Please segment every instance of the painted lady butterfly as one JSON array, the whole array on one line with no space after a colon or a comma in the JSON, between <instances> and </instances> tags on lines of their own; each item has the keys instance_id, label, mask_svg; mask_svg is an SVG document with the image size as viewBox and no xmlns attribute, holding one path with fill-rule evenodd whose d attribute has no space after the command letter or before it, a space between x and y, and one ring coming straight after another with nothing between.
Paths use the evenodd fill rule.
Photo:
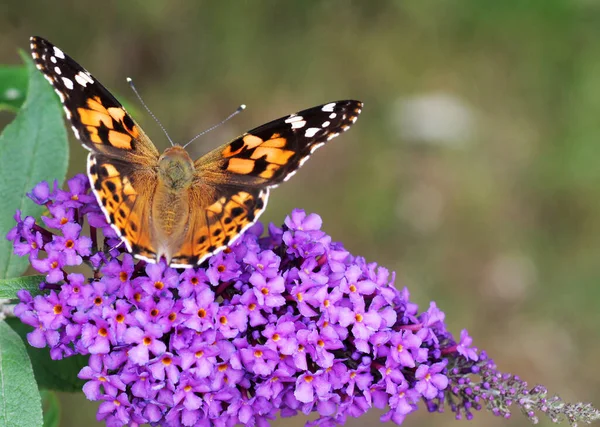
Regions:
<instances>
[{"instance_id":1,"label":"painted lady butterfly","mask_svg":"<svg viewBox=\"0 0 600 427\"><path fill-rule=\"evenodd\" d=\"M108 221L134 256L154 263L162 257L173 267L193 267L231 244L256 221L266 206L270 189L289 179L316 149L350 128L360 114L363 103L351 100L338 101L315 107L278 119L258 127L223 145L194 161L182 146L175 145L160 153L145 133L107 89L87 71L58 48L40 37L31 37L31 50L35 63L59 95L75 135L89 151L87 171L93 190Z\"/></svg>"}]
</instances>

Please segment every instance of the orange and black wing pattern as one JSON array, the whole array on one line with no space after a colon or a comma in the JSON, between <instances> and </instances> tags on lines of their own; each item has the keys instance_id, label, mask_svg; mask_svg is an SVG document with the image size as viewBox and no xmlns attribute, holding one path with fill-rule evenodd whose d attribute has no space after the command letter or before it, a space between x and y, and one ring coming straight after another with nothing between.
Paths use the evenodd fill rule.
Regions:
<instances>
[{"instance_id":1,"label":"orange and black wing pattern","mask_svg":"<svg viewBox=\"0 0 600 427\"><path fill-rule=\"evenodd\" d=\"M74 60L57 47L41 37L31 37L30 42L31 52L36 66L52 85L61 100L66 115L76 136L88 150L118 158L125 158L129 161L144 164L149 164L160 155L152 143L123 107L104 86Z\"/></svg>"},{"instance_id":2,"label":"orange and black wing pattern","mask_svg":"<svg viewBox=\"0 0 600 427\"><path fill-rule=\"evenodd\" d=\"M318 148L347 130L355 123L363 107L362 101L344 100L317 106L273 121L251 130L230 142L212 151L195 162L198 176L201 182L218 184L224 182L231 184L273 187L290 178L308 159Z\"/></svg>"}]
</instances>

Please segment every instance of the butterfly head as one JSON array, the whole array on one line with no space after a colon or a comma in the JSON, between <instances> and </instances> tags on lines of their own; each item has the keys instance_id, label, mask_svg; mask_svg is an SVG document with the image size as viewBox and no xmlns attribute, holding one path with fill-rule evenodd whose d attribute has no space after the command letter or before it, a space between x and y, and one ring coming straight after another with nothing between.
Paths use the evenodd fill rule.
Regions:
<instances>
[{"instance_id":1,"label":"butterfly head","mask_svg":"<svg viewBox=\"0 0 600 427\"><path fill-rule=\"evenodd\" d=\"M185 149L179 146L174 146L166 150L159 158L158 171L159 178L166 187L173 190L181 190L187 188L191 185L194 178L194 163Z\"/></svg>"}]
</instances>

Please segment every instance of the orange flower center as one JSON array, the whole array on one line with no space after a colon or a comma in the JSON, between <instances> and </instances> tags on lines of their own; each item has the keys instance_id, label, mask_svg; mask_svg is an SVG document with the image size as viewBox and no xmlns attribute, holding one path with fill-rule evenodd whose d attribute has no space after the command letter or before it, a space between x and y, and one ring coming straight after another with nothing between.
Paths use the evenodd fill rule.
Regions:
<instances>
[{"instance_id":1,"label":"orange flower center","mask_svg":"<svg viewBox=\"0 0 600 427\"><path fill-rule=\"evenodd\" d=\"M101 297L96 297L94 300L94 304L98 306L102 304L103 301Z\"/></svg>"},{"instance_id":2,"label":"orange flower center","mask_svg":"<svg viewBox=\"0 0 600 427\"><path fill-rule=\"evenodd\" d=\"M108 334L108 332L106 328L100 328L98 331L98 335L103 336L101 337L106 337Z\"/></svg>"},{"instance_id":3,"label":"orange flower center","mask_svg":"<svg viewBox=\"0 0 600 427\"><path fill-rule=\"evenodd\" d=\"M126 282L128 278L128 276L126 272L122 271L119 275L119 278L121 282Z\"/></svg>"},{"instance_id":4,"label":"orange flower center","mask_svg":"<svg viewBox=\"0 0 600 427\"><path fill-rule=\"evenodd\" d=\"M160 281L156 281L154 284L155 289L160 290L162 290L164 287L164 283Z\"/></svg>"},{"instance_id":5,"label":"orange flower center","mask_svg":"<svg viewBox=\"0 0 600 427\"><path fill-rule=\"evenodd\" d=\"M156 308L155 308L150 311L150 315L153 317L155 317L159 314L159 310Z\"/></svg>"},{"instance_id":6,"label":"orange flower center","mask_svg":"<svg viewBox=\"0 0 600 427\"><path fill-rule=\"evenodd\" d=\"M53 311L55 315L61 314L63 310L63 309L62 305L58 304L54 306Z\"/></svg>"},{"instance_id":7,"label":"orange flower center","mask_svg":"<svg viewBox=\"0 0 600 427\"><path fill-rule=\"evenodd\" d=\"M226 325L228 322L226 316L221 316L219 320L222 325Z\"/></svg>"},{"instance_id":8,"label":"orange flower center","mask_svg":"<svg viewBox=\"0 0 600 427\"><path fill-rule=\"evenodd\" d=\"M149 337L144 337L143 342L144 345L148 346L152 343L152 339Z\"/></svg>"},{"instance_id":9,"label":"orange flower center","mask_svg":"<svg viewBox=\"0 0 600 427\"><path fill-rule=\"evenodd\" d=\"M66 248L70 249L74 247L74 241L70 239L66 241L65 246Z\"/></svg>"},{"instance_id":10,"label":"orange flower center","mask_svg":"<svg viewBox=\"0 0 600 427\"><path fill-rule=\"evenodd\" d=\"M197 311L197 313L198 317L202 318L206 317L206 313L207 314L205 309L202 308Z\"/></svg>"},{"instance_id":11,"label":"orange flower center","mask_svg":"<svg viewBox=\"0 0 600 427\"><path fill-rule=\"evenodd\" d=\"M162 363L166 366L168 366L172 363L172 359L170 357L166 356L162 359Z\"/></svg>"},{"instance_id":12,"label":"orange flower center","mask_svg":"<svg viewBox=\"0 0 600 427\"><path fill-rule=\"evenodd\" d=\"M219 273L223 273L226 269L226 267L222 264L218 266L217 269Z\"/></svg>"},{"instance_id":13,"label":"orange flower center","mask_svg":"<svg viewBox=\"0 0 600 427\"><path fill-rule=\"evenodd\" d=\"M60 224L63 225L65 225L68 221L69 220L65 217L62 217L60 220Z\"/></svg>"},{"instance_id":14,"label":"orange flower center","mask_svg":"<svg viewBox=\"0 0 600 427\"><path fill-rule=\"evenodd\" d=\"M168 315L168 320L172 322L177 318L177 314L173 312Z\"/></svg>"},{"instance_id":15,"label":"orange flower center","mask_svg":"<svg viewBox=\"0 0 600 427\"><path fill-rule=\"evenodd\" d=\"M122 314L117 314L116 319L117 322L119 323L123 323L125 320L125 316Z\"/></svg>"}]
</instances>

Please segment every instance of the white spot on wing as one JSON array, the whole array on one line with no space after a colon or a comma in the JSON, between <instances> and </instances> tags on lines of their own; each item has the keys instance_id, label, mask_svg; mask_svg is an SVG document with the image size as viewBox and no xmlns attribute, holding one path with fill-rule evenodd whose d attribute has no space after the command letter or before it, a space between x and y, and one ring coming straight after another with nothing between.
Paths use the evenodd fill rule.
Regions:
<instances>
[{"instance_id":1,"label":"white spot on wing","mask_svg":"<svg viewBox=\"0 0 600 427\"><path fill-rule=\"evenodd\" d=\"M302 120L298 121L295 121L291 123L292 130L293 129L298 129L302 128L306 125L306 121Z\"/></svg>"},{"instance_id":2,"label":"white spot on wing","mask_svg":"<svg viewBox=\"0 0 600 427\"><path fill-rule=\"evenodd\" d=\"M74 89L73 88L73 82L69 78L63 77L62 78L63 82L66 88L70 90Z\"/></svg>"},{"instance_id":3,"label":"white spot on wing","mask_svg":"<svg viewBox=\"0 0 600 427\"><path fill-rule=\"evenodd\" d=\"M330 125L330 121L326 121L324 122L323 122L321 126L324 128L328 127Z\"/></svg>"},{"instance_id":4,"label":"white spot on wing","mask_svg":"<svg viewBox=\"0 0 600 427\"><path fill-rule=\"evenodd\" d=\"M78 77L87 83L92 84L94 83L94 81L89 73L84 72L80 70L76 76L76 79L81 85L85 87L86 85L85 83L81 83L80 80L77 79Z\"/></svg>"},{"instance_id":5,"label":"white spot on wing","mask_svg":"<svg viewBox=\"0 0 600 427\"><path fill-rule=\"evenodd\" d=\"M65 112L66 118L70 120L71 118L71 112L65 107L63 107L63 109Z\"/></svg>"},{"instance_id":6,"label":"white spot on wing","mask_svg":"<svg viewBox=\"0 0 600 427\"><path fill-rule=\"evenodd\" d=\"M75 77L76 82L80 85L84 87L86 87L88 83L80 74L77 74Z\"/></svg>"},{"instance_id":7,"label":"white spot on wing","mask_svg":"<svg viewBox=\"0 0 600 427\"><path fill-rule=\"evenodd\" d=\"M308 138L312 138L315 134L321 130L320 128L309 128L305 131L305 135L304 136Z\"/></svg>"},{"instance_id":8,"label":"white spot on wing","mask_svg":"<svg viewBox=\"0 0 600 427\"><path fill-rule=\"evenodd\" d=\"M331 134L327 137L327 139L328 141L340 135L338 134L340 133L333 133Z\"/></svg>"},{"instance_id":9,"label":"white spot on wing","mask_svg":"<svg viewBox=\"0 0 600 427\"><path fill-rule=\"evenodd\" d=\"M300 121L304 120L302 116L295 115L297 114L291 114L285 121L285 123L292 123Z\"/></svg>"},{"instance_id":10,"label":"white spot on wing","mask_svg":"<svg viewBox=\"0 0 600 427\"><path fill-rule=\"evenodd\" d=\"M55 56L61 59L65 59L65 55L64 54L58 47L55 46L53 47Z\"/></svg>"},{"instance_id":11,"label":"white spot on wing","mask_svg":"<svg viewBox=\"0 0 600 427\"><path fill-rule=\"evenodd\" d=\"M51 62L56 64L57 62L56 58L53 56L51 56L50 59Z\"/></svg>"},{"instance_id":12,"label":"white spot on wing","mask_svg":"<svg viewBox=\"0 0 600 427\"><path fill-rule=\"evenodd\" d=\"M284 178L284 181L288 181L290 178L296 174L297 170L295 170L291 172Z\"/></svg>"},{"instance_id":13,"label":"white spot on wing","mask_svg":"<svg viewBox=\"0 0 600 427\"><path fill-rule=\"evenodd\" d=\"M79 131L73 126L71 126L72 130L74 134L77 139L80 139Z\"/></svg>"},{"instance_id":14,"label":"white spot on wing","mask_svg":"<svg viewBox=\"0 0 600 427\"><path fill-rule=\"evenodd\" d=\"M54 67L54 72L59 75L63 74L62 73L62 72L58 66Z\"/></svg>"},{"instance_id":15,"label":"white spot on wing","mask_svg":"<svg viewBox=\"0 0 600 427\"><path fill-rule=\"evenodd\" d=\"M313 153L319 148L325 144L323 143L320 143L313 145L310 151L311 155Z\"/></svg>"},{"instance_id":16,"label":"white spot on wing","mask_svg":"<svg viewBox=\"0 0 600 427\"><path fill-rule=\"evenodd\" d=\"M337 115L336 113L331 113L329 116L330 119L334 119Z\"/></svg>"},{"instance_id":17,"label":"white spot on wing","mask_svg":"<svg viewBox=\"0 0 600 427\"><path fill-rule=\"evenodd\" d=\"M309 155L304 157L299 161L298 167L301 167L310 157Z\"/></svg>"},{"instance_id":18,"label":"white spot on wing","mask_svg":"<svg viewBox=\"0 0 600 427\"><path fill-rule=\"evenodd\" d=\"M333 108L335 107L336 103L334 102L326 104L322 107L322 111L327 112L333 112Z\"/></svg>"},{"instance_id":19,"label":"white spot on wing","mask_svg":"<svg viewBox=\"0 0 600 427\"><path fill-rule=\"evenodd\" d=\"M63 104L65 99L65 98L64 94L57 90L55 90L55 91L59 97L59 99L60 99Z\"/></svg>"}]
</instances>

